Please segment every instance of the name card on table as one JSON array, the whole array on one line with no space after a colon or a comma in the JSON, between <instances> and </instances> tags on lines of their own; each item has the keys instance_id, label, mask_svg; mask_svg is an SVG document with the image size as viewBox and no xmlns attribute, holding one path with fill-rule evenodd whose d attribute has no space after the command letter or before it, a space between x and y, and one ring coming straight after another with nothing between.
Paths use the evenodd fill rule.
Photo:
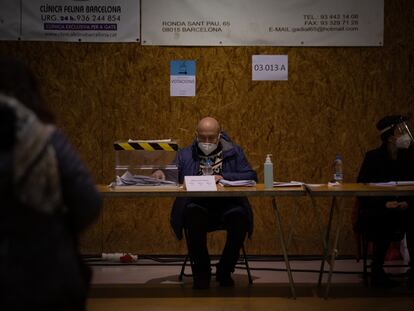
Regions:
<instances>
[{"instance_id":1,"label":"name card on table","mask_svg":"<svg viewBox=\"0 0 414 311\"><path fill-rule=\"evenodd\" d=\"M212 174L208 176L185 176L184 180L185 186L187 191L217 191L216 182L215 183L215 178Z\"/></svg>"}]
</instances>

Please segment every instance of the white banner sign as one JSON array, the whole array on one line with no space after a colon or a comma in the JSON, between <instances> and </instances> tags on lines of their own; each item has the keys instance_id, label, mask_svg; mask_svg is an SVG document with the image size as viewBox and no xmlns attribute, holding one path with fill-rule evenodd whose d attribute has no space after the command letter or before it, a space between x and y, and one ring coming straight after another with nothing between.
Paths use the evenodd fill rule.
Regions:
<instances>
[{"instance_id":1,"label":"white banner sign","mask_svg":"<svg viewBox=\"0 0 414 311\"><path fill-rule=\"evenodd\" d=\"M246 0L141 0L142 28L142 44L147 45L239 46L250 45L281 46L383 46L384 0Z\"/></svg>"},{"instance_id":2,"label":"white banner sign","mask_svg":"<svg viewBox=\"0 0 414 311\"><path fill-rule=\"evenodd\" d=\"M12 0L2 0L0 5L3 13L4 1L8 9L4 19L13 25L17 24L18 32L9 33L0 31L0 39L5 40L67 41L106 42L135 42L140 41L140 10L139 1L133 0L24 0L20 1ZM14 2L18 4L18 15L15 13L15 4L11 10L9 2Z\"/></svg>"},{"instance_id":3,"label":"white banner sign","mask_svg":"<svg viewBox=\"0 0 414 311\"><path fill-rule=\"evenodd\" d=\"M252 55L252 80L263 80L261 81L270 80L288 80L288 55Z\"/></svg>"},{"instance_id":4,"label":"white banner sign","mask_svg":"<svg viewBox=\"0 0 414 311\"><path fill-rule=\"evenodd\" d=\"M0 40L15 40L19 37L20 27L20 2L15 0L1 0L0 5Z\"/></svg>"}]
</instances>

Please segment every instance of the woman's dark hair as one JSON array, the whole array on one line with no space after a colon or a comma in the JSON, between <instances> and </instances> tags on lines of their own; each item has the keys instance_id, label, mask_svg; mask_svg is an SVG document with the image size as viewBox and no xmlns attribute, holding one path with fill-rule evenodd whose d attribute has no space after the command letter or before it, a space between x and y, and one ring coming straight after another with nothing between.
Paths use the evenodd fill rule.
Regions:
<instances>
[{"instance_id":1,"label":"woman's dark hair","mask_svg":"<svg viewBox=\"0 0 414 311\"><path fill-rule=\"evenodd\" d=\"M0 58L0 93L17 99L25 106L34 112L40 120L46 123L54 123L54 117L50 111L43 105L33 73L21 62L14 59Z\"/></svg>"}]
</instances>

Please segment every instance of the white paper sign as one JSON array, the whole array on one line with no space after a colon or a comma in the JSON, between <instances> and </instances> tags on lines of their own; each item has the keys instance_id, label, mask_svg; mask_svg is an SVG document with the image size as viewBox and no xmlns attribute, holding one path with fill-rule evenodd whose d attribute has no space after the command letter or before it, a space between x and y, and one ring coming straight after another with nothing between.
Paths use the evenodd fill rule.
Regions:
<instances>
[{"instance_id":1,"label":"white paper sign","mask_svg":"<svg viewBox=\"0 0 414 311\"><path fill-rule=\"evenodd\" d=\"M288 55L252 55L252 80L288 80Z\"/></svg>"},{"instance_id":2,"label":"white paper sign","mask_svg":"<svg viewBox=\"0 0 414 311\"><path fill-rule=\"evenodd\" d=\"M170 96L195 96L196 86L196 62L193 60L175 60L170 62Z\"/></svg>"},{"instance_id":3,"label":"white paper sign","mask_svg":"<svg viewBox=\"0 0 414 311\"><path fill-rule=\"evenodd\" d=\"M357 46L383 46L384 10L384 0L234 0L141 0L142 28L142 45L154 45L225 46Z\"/></svg>"},{"instance_id":4,"label":"white paper sign","mask_svg":"<svg viewBox=\"0 0 414 311\"><path fill-rule=\"evenodd\" d=\"M187 191L217 191L217 188L214 175L211 175L207 176L185 176L184 178L185 186Z\"/></svg>"}]
</instances>

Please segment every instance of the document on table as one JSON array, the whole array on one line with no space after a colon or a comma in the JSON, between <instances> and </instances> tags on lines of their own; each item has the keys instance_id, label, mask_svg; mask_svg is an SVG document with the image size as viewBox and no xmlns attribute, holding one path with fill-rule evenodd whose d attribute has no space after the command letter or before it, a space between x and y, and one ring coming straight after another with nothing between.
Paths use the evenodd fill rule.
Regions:
<instances>
[{"instance_id":1,"label":"document on table","mask_svg":"<svg viewBox=\"0 0 414 311\"><path fill-rule=\"evenodd\" d=\"M256 182L253 180L236 180L232 181L230 180L222 179L218 182L223 186L235 186L233 187L240 186L246 186L251 187L256 185Z\"/></svg>"},{"instance_id":2,"label":"document on table","mask_svg":"<svg viewBox=\"0 0 414 311\"><path fill-rule=\"evenodd\" d=\"M295 187L302 186L305 184L302 182L293 181L289 182L280 182L274 181L273 183L273 187Z\"/></svg>"},{"instance_id":3,"label":"document on table","mask_svg":"<svg viewBox=\"0 0 414 311\"><path fill-rule=\"evenodd\" d=\"M134 175L128 171L126 171L122 176L118 176L117 175L116 180L113 184L113 186L157 186L172 185L176 185L176 183L172 181L164 180L159 179L148 176L142 175Z\"/></svg>"},{"instance_id":4,"label":"document on table","mask_svg":"<svg viewBox=\"0 0 414 311\"><path fill-rule=\"evenodd\" d=\"M392 181L388 182L384 182L368 183L368 185L375 186L409 186L414 185L414 181Z\"/></svg>"},{"instance_id":5,"label":"document on table","mask_svg":"<svg viewBox=\"0 0 414 311\"><path fill-rule=\"evenodd\" d=\"M173 142L172 139L167 139L151 140L140 140L128 139L128 143L132 143L136 142L137 143L141 142L152 143L166 143Z\"/></svg>"}]
</instances>

